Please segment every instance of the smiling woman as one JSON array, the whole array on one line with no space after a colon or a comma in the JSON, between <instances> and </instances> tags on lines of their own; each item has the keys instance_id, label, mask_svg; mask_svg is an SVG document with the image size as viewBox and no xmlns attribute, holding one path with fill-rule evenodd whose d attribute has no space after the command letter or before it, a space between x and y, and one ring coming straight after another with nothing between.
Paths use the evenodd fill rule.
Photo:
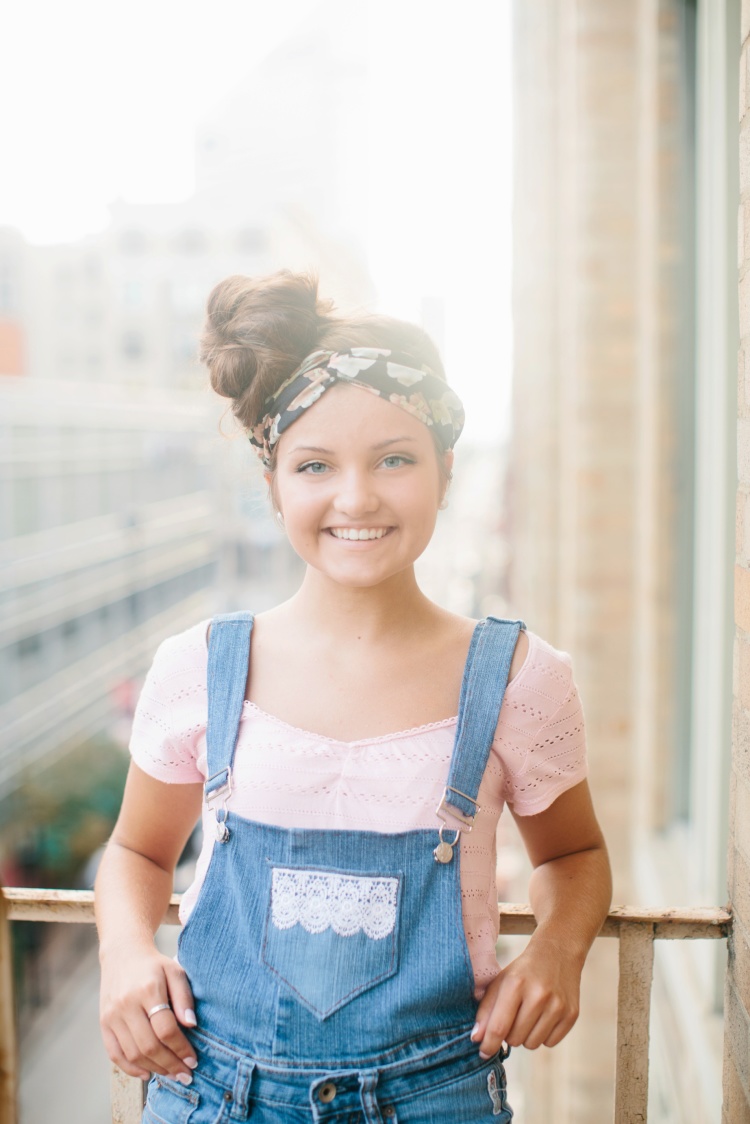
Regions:
<instances>
[{"instance_id":1,"label":"smiling woman","mask_svg":"<svg viewBox=\"0 0 750 1124\"><path fill-rule=\"evenodd\" d=\"M327 578L345 585L367 585L386 580L413 564L429 543L446 484L445 475L452 461L452 450L438 455L427 427L413 416L405 416L398 406L342 384L329 390L316 406L296 422L294 430L280 441L275 473L266 472L291 545L316 572L313 579L320 584ZM327 451L312 462L303 443L314 436ZM391 437L395 427L408 433ZM438 461L447 466L442 473Z\"/></svg>"},{"instance_id":2,"label":"smiling woman","mask_svg":"<svg viewBox=\"0 0 750 1124\"><path fill-rule=\"evenodd\" d=\"M133 758L120 817L97 878L97 913L102 945L102 1031L110 1056L130 1074L153 1073L144 1121L215 1120L230 1102L261 1123L346 1116L424 1124L511 1120L503 1064L510 1046L556 1045L576 1022L582 962L609 908L609 863L587 788L583 716L568 656L527 631L523 620L463 618L436 605L418 587L414 566L433 534L465 417L433 343L419 327L384 315L343 320L318 295L315 277L282 271L265 278L230 277L211 293L202 353L216 390L228 397L263 464L269 491L293 547L307 565L300 588L287 602L257 615L245 610L204 621L160 647L138 706L131 745ZM535 869L529 890L539 925L526 950L502 969L496 958L495 831L505 801L511 806ZM177 959L156 952L152 936L166 906L174 863L202 805L205 839L193 885L184 897Z\"/></svg>"}]
</instances>

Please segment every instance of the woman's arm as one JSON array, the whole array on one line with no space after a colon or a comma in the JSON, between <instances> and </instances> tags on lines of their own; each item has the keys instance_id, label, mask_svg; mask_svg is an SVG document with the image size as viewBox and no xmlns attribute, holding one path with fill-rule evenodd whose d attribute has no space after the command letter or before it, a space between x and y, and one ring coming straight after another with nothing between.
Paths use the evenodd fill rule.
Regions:
<instances>
[{"instance_id":1,"label":"woman's arm","mask_svg":"<svg viewBox=\"0 0 750 1124\"><path fill-rule=\"evenodd\" d=\"M101 986L100 1020L104 1044L111 1059L130 1075L147 1077L154 1071L189 1081L195 1053L177 1024L195 1025L192 997L185 973L173 959L158 952L153 937L164 917L171 896L175 866L201 811L202 784L167 784L154 779L131 762L119 815L98 870L95 885L95 913L100 942ZM173 1010L160 1011L150 1021L146 1014L153 1006L170 1001Z\"/></svg>"},{"instance_id":2,"label":"woman's arm","mask_svg":"<svg viewBox=\"0 0 750 1124\"><path fill-rule=\"evenodd\" d=\"M578 1015L580 980L585 958L608 913L612 891L610 867L605 843L595 816L587 782L583 781L559 796L549 808L535 816L514 816L534 868L529 887L530 900L538 925L523 953L501 970L481 1000L472 1039L480 1045L480 1053L491 1057L505 1040L511 1046L522 1045L530 1049L556 1045L574 1025Z\"/></svg>"}]
</instances>

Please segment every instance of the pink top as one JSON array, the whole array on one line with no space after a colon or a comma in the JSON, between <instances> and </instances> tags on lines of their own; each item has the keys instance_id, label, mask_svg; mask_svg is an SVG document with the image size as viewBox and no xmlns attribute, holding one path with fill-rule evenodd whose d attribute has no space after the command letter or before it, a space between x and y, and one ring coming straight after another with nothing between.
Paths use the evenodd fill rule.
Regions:
<instances>
[{"instance_id":1,"label":"pink top","mask_svg":"<svg viewBox=\"0 0 750 1124\"><path fill-rule=\"evenodd\" d=\"M231 810L246 818L283 827L396 832L440 826L434 812L444 789L458 716L388 735L343 742L294 727L245 701L235 753ZM479 810L472 831L461 840L461 879L464 925L479 997L499 970L495 952L498 930L495 833L505 801L521 816L538 813L587 775L584 717L568 654L555 648L529 630L529 649L522 667L506 688L489 762L478 795ZM130 749L134 763L151 776L166 783L202 783L206 780L207 619L164 642L158 648L136 707ZM183 896L179 913L183 925L196 902L214 846L213 814L203 802L203 842L193 882Z\"/></svg>"}]
</instances>

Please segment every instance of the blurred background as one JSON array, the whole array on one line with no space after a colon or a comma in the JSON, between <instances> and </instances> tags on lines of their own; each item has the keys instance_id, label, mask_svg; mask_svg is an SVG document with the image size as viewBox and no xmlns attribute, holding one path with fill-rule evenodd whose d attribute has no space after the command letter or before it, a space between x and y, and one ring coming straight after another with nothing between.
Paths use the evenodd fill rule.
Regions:
<instances>
[{"instance_id":1,"label":"blurred background","mask_svg":"<svg viewBox=\"0 0 750 1124\"><path fill-rule=\"evenodd\" d=\"M750 682L733 606L734 549L745 567L746 477L750 477L743 356L737 399L738 269L745 261L744 224L737 229L745 63L741 0L467 0L459 9L440 0L282 0L261 4L74 0L65 5L17 5L2 12L0 240L0 884L89 889L120 803L133 707L159 641L218 611L269 606L294 590L302 568L270 514L259 466L197 363L197 342L209 289L227 274L311 268L342 310L380 311L419 322L433 335L467 411L448 508L418 569L426 592L457 613L522 617L533 631L570 654L586 715L592 787L615 867L615 902L652 907L721 905L727 898L727 846L742 871L750 860L750 835L730 813L734 656L735 763L745 751ZM48 1122L52 1087L58 1124L109 1120L109 1066L98 1031L98 965L92 925L12 923L22 1124ZM747 1121L749 974L726 978L725 941L657 942L651 1024L649 1121ZM582 1019L555 1051L514 1052L508 1064L511 1103L523 1124L598 1124L613 1117L618 942L598 941L585 968ZM498 881L501 899L525 901L528 866L508 816L500 823ZM187 888L200 840L191 840L178 868L176 890ZM733 790L750 802L746 763ZM500 938L501 958L516 953L519 938ZM170 950L177 933L163 926L158 939ZM731 1032L723 1045L725 985Z\"/></svg>"}]
</instances>

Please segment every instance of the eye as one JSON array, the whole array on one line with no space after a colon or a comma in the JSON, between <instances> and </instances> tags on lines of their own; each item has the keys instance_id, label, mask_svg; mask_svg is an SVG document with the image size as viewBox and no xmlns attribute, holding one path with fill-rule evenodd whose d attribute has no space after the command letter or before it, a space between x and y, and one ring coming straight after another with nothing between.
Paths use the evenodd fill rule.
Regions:
<instances>
[{"instance_id":1,"label":"eye","mask_svg":"<svg viewBox=\"0 0 750 1124\"><path fill-rule=\"evenodd\" d=\"M308 462L300 466L296 471L301 473L309 471L309 474L316 475L322 475L326 470L327 466L323 462L316 461L312 462Z\"/></svg>"},{"instance_id":2,"label":"eye","mask_svg":"<svg viewBox=\"0 0 750 1124\"><path fill-rule=\"evenodd\" d=\"M385 467L390 468L395 468L400 467L401 464L413 464L414 461L404 456L395 454L392 454L385 457L382 462Z\"/></svg>"}]
</instances>

